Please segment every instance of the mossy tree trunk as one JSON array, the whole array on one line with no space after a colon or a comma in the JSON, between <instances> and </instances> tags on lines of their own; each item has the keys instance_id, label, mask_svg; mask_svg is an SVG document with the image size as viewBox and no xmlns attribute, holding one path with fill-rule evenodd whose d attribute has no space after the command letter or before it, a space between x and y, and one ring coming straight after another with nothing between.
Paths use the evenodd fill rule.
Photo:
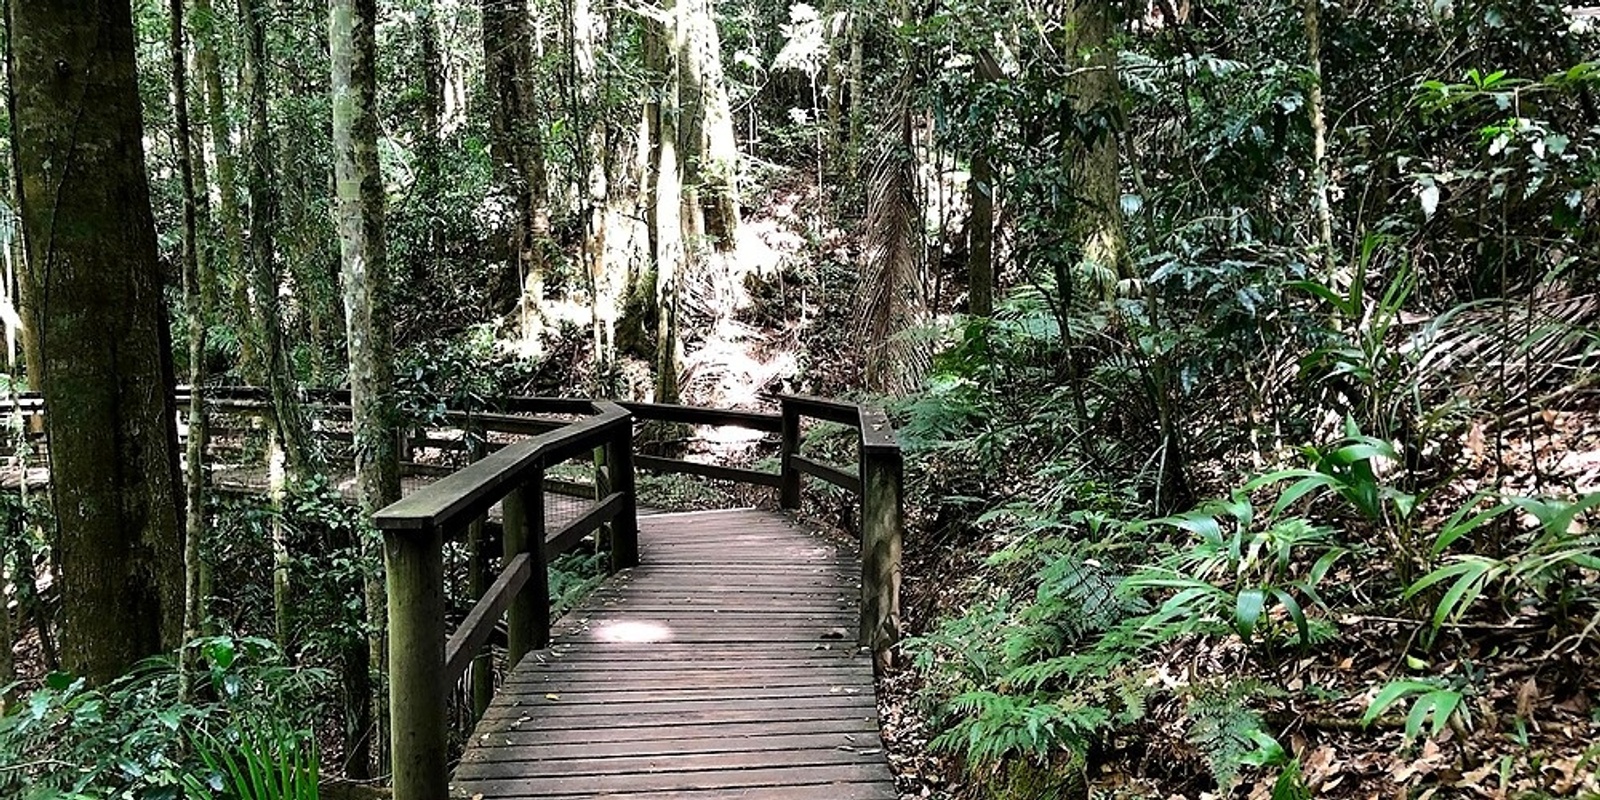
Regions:
<instances>
[{"instance_id":1,"label":"mossy tree trunk","mask_svg":"<svg viewBox=\"0 0 1600 800\"><path fill-rule=\"evenodd\" d=\"M215 166L218 199L217 210L221 231L220 256L214 259L217 283L226 282L229 295L229 319L239 333L240 351L240 368L246 380L258 381L261 376L260 355L256 347L255 322L248 298L248 271L246 266L243 211L239 196L239 184L233 139L233 127L229 120L218 45L217 16L212 0L194 0L194 21L197 74L204 90L206 125Z\"/></svg>"},{"instance_id":2,"label":"mossy tree trunk","mask_svg":"<svg viewBox=\"0 0 1600 800\"><path fill-rule=\"evenodd\" d=\"M262 367L271 398L273 423L272 454L269 458L269 492L275 505L281 507L288 487L312 473L313 468L308 426L297 394L283 328L279 290L282 278L276 246L280 217L280 188L277 181L276 152L269 118L266 33L268 14L266 0L241 0L241 12L244 39L244 78L247 97L248 152L245 184L249 202L249 264L251 304ZM289 555L280 515L274 515L274 598L276 638L281 646L289 647Z\"/></svg>"},{"instance_id":3,"label":"mossy tree trunk","mask_svg":"<svg viewBox=\"0 0 1600 800\"><path fill-rule=\"evenodd\" d=\"M379 124L376 101L376 0L332 0L330 38L333 69L332 101L339 239L341 244L343 293L353 416L358 500L365 520L400 497L394 396L391 295L385 239L385 197L378 156ZM354 777L367 777L372 744L384 737L372 735L384 716L381 699L374 710L368 672L371 664L382 663L385 608L381 582L374 573L367 577L364 594L372 641L354 643L346 655L348 706L353 713L348 729L346 773ZM363 536L368 560L375 563L381 556L378 537L373 530Z\"/></svg>"},{"instance_id":4,"label":"mossy tree trunk","mask_svg":"<svg viewBox=\"0 0 1600 800\"><path fill-rule=\"evenodd\" d=\"M47 421L60 554L65 666L95 683L109 682L138 659L173 648L181 636L184 604L184 553L167 312L144 158L131 3L114 0L11 3L8 21L15 65L16 139L22 182L22 208L30 252L28 280L32 285L42 364L41 387L50 409Z\"/></svg>"},{"instance_id":5,"label":"mossy tree trunk","mask_svg":"<svg viewBox=\"0 0 1600 800\"><path fill-rule=\"evenodd\" d=\"M1079 134L1067 136L1069 169L1077 195L1068 239L1080 248L1080 270L1107 290L1113 290L1116 280L1134 278L1126 243L1121 209L1118 134L1122 122L1121 91L1116 64L1116 50L1112 39L1118 12L1107 0L1067 0L1063 21L1063 52L1068 55L1071 75L1067 82Z\"/></svg>"}]
</instances>

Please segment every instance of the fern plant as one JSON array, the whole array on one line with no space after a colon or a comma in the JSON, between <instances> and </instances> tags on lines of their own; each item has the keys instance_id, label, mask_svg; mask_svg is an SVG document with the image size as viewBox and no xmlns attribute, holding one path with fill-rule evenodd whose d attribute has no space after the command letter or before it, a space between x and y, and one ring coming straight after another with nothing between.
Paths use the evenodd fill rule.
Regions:
<instances>
[{"instance_id":1,"label":"fern plant","mask_svg":"<svg viewBox=\"0 0 1600 800\"><path fill-rule=\"evenodd\" d=\"M1224 790L1232 789L1244 767L1260 768L1284 765L1289 761L1286 751L1273 735L1266 731L1260 715L1249 708L1247 701L1253 698L1285 696L1282 689L1255 679L1230 683L1202 683L1191 689L1185 711L1190 724L1186 739L1201 752L1213 777Z\"/></svg>"}]
</instances>

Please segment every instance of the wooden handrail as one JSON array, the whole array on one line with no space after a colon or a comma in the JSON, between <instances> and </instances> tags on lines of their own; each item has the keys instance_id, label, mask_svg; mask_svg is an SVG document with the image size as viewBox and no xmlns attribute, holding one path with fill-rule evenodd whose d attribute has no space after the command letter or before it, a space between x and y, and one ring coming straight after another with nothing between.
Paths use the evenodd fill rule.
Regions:
<instances>
[{"instance_id":1,"label":"wooden handrail","mask_svg":"<svg viewBox=\"0 0 1600 800\"><path fill-rule=\"evenodd\" d=\"M781 433L782 420L780 415L771 413L707 408L681 405L635 402L623 402L622 406L628 409L639 421L654 421L680 423L695 425L735 427L766 433Z\"/></svg>"},{"instance_id":2,"label":"wooden handrail","mask_svg":"<svg viewBox=\"0 0 1600 800\"><path fill-rule=\"evenodd\" d=\"M501 615L507 616L509 664L513 667L528 653L549 644L548 560L575 547L588 534L610 524L613 570L637 564L637 512L632 473L632 417L623 407L608 401L584 402L589 415L557 429L501 449L377 512L373 522L383 533L388 596L391 733L394 795L398 800L435 800L446 796L446 733L443 714L448 687L469 668ZM502 502L505 569L486 590L446 645L443 614L443 542L474 525L495 502ZM604 449L607 494L552 536L545 531L544 485L547 468L578 455Z\"/></svg>"},{"instance_id":3,"label":"wooden handrail","mask_svg":"<svg viewBox=\"0 0 1600 800\"><path fill-rule=\"evenodd\" d=\"M850 491L859 497L861 518L860 534L862 578L858 646L871 649L880 662L886 660L900 636L900 583L904 529L903 508L903 456L892 425L883 410L833 400L801 395L778 395L783 423L781 461L780 506L797 510L802 502L802 476L810 475ZM801 419L810 418L851 426L859 433L859 462L852 471L843 469L801 455Z\"/></svg>"}]
</instances>

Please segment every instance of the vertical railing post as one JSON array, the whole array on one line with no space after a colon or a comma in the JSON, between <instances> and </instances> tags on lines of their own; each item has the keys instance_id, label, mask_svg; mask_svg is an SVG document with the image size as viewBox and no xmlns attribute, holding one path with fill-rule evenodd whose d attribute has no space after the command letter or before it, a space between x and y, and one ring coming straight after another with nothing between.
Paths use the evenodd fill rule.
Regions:
<instances>
[{"instance_id":1,"label":"vertical railing post","mask_svg":"<svg viewBox=\"0 0 1600 800\"><path fill-rule=\"evenodd\" d=\"M527 583L512 601L507 614L508 636L508 669L516 666L527 653L548 646L550 619L548 572L545 550L544 470L541 466L529 480L512 491L503 501L504 537L504 558L508 560L525 553L531 556L531 574Z\"/></svg>"},{"instance_id":2,"label":"vertical railing post","mask_svg":"<svg viewBox=\"0 0 1600 800\"><path fill-rule=\"evenodd\" d=\"M442 542L441 530L384 530L384 549L389 631L390 730L393 771L393 797L397 800L437 800L446 796L448 780L446 758L446 688L443 675L445 641Z\"/></svg>"},{"instance_id":3,"label":"vertical railing post","mask_svg":"<svg viewBox=\"0 0 1600 800\"><path fill-rule=\"evenodd\" d=\"M858 642L861 647L870 647L882 665L898 640L900 633L901 560L904 530L903 507L903 459L886 417L878 411L863 411L860 459L862 494L861 558L862 562L861 613Z\"/></svg>"},{"instance_id":4,"label":"vertical railing post","mask_svg":"<svg viewBox=\"0 0 1600 800\"><path fill-rule=\"evenodd\" d=\"M612 491L622 494L622 505L612 523L612 572L639 565L637 508L635 478L633 463L633 426L630 418L608 444L607 463Z\"/></svg>"},{"instance_id":5,"label":"vertical railing post","mask_svg":"<svg viewBox=\"0 0 1600 800\"><path fill-rule=\"evenodd\" d=\"M490 561L485 532L487 519L481 514L468 525L468 592L474 602L481 598L489 585L488 573ZM482 717L493 697L492 653L486 646L472 661L469 674L469 687L472 709L472 719L474 723ZM464 430L469 461L476 462L484 456L485 450L484 432L470 420Z\"/></svg>"},{"instance_id":6,"label":"vertical railing post","mask_svg":"<svg viewBox=\"0 0 1600 800\"><path fill-rule=\"evenodd\" d=\"M801 474L794 466L792 457L800 452L800 415L787 398L780 399L782 420L782 432L779 506L784 509L799 509L801 502Z\"/></svg>"}]
</instances>

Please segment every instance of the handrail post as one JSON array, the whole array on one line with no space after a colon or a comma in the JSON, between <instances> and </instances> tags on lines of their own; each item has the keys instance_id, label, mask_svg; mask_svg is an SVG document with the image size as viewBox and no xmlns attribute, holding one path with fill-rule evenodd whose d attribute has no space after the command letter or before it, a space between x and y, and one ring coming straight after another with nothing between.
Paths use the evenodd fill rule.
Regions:
<instances>
[{"instance_id":1,"label":"handrail post","mask_svg":"<svg viewBox=\"0 0 1600 800\"><path fill-rule=\"evenodd\" d=\"M437 800L446 796L448 780L446 760L446 690L443 677L444 649L443 535L437 528L420 531L384 531L384 554L388 602L391 753L393 758L393 795L396 800Z\"/></svg>"},{"instance_id":2,"label":"handrail post","mask_svg":"<svg viewBox=\"0 0 1600 800\"><path fill-rule=\"evenodd\" d=\"M516 666L528 652L546 647L549 641L550 623L549 587L545 548L544 470L541 466L528 482L517 487L503 500L504 558L508 560L524 553L531 555L532 572L527 583L514 599L507 612L508 640L508 669Z\"/></svg>"},{"instance_id":3,"label":"handrail post","mask_svg":"<svg viewBox=\"0 0 1600 800\"><path fill-rule=\"evenodd\" d=\"M779 506L784 509L799 509L801 502L801 475L792 462L793 456L800 452L800 413L787 398L779 398L782 415L782 429L780 489Z\"/></svg>"},{"instance_id":4,"label":"handrail post","mask_svg":"<svg viewBox=\"0 0 1600 800\"><path fill-rule=\"evenodd\" d=\"M862 446L860 455L862 494L861 560L862 564L861 613L858 641L860 647L870 647L881 664L886 664L890 651L898 642L900 631L901 560L904 530L903 507L903 457L897 446L879 447ZM873 418L881 419L881 415L874 413Z\"/></svg>"},{"instance_id":5,"label":"handrail post","mask_svg":"<svg viewBox=\"0 0 1600 800\"><path fill-rule=\"evenodd\" d=\"M633 462L633 427L630 419L608 445L607 463L612 491L622 494L622 505L612 523L612 559L611 568L613 572L639 565L637 507L635 477Z\"/></svg>"},{"instance_id":6,"label":"handrail post","mask_svg":"<svg viewBox=\"0 0 1600 800\"><path fill-rule=\"evenodd\" d=\"M481 598L489 583L488 573L491 557L487 546L486 527L487 515L478 515L468 526L468 592L474 602ZM485 647L474 657L469 673L472 719L474 723L483 717L494 693L491 648ZM485 434L470 419L464 429L464 433L469 461L476 462L485 456Z\"/></svg>"}]
</instances>

